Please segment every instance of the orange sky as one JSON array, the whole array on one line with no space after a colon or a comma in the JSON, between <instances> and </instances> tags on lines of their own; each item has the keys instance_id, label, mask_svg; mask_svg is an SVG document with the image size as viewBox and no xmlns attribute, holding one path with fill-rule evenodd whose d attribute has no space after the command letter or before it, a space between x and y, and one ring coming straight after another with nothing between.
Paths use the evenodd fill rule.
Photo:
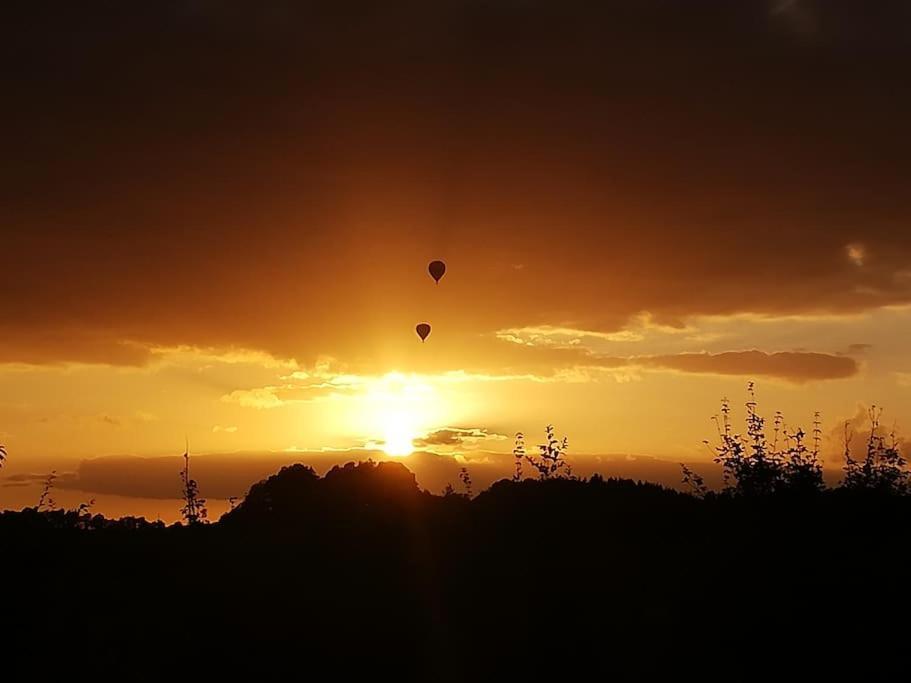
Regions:
<instances>
[{"instance_id":1,"label":"orange sky","mask_svg":"<svg viewBox=\"0 0 911 683\"><path fill-rule=\"evenodd\" d=\"M404 440L447 459L415 463L433 489L453 478L452 465L474 462L482 480L507 467L512 434L556 423L584 469L630 453L675 461L708 459L704 445L720 397L741 400L747 380L757 380L762 404L806 425L820 409L827 431L875 401L901 425L910 425L911 364L903 342L911 331L910 139L907 76L909 9L902 3L809 2L804 0L530 4L503 2L396 3L392 8L275 2L265 9L248 2L169 1L145 8L15 8L1 30L3 58L18 65L6 88L4 163L0 169L0 441L11 450L0 505L31 502L36 478L53 468L69 476L66 487L145 500L168 495L167 484L148 490L80 482L80 461L109 455L174 456L188 436L193 450L254 463L217 491L225 496L285 458L319 459L320 449L373 449ZM152 476L108 460L114 482ZM433 258L444 258L450 270L438 287L425 272ZM426 320L434 326L426 345L416 341L413 325ZM109 510L133 510L119 498Z\"/></svg>"}]
</instances>

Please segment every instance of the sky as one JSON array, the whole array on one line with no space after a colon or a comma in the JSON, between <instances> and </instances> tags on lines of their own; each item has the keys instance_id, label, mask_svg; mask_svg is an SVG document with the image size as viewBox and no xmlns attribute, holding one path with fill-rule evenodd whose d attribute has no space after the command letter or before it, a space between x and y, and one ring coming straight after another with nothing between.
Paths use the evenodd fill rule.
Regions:
<instances>
[{"instance_id":1,"label":"sky","mask_svg":"<svg viewBox=\"0 0 911 683\"><path fill-rule=\"evenodd\" d=\"M885 406L884 422L911 429L911 363L904 343L911 332L910 135L911 5L894 0L613 1L450 0L395 3L169 0L152 3L28 1L5 4L0 32L4 77L0 179L0 442L8 448L0 506L31 504L46 473L57 470L60 500L97 498L104 512L156 514L180 487L176 473L186 441L208 472L212 500L237 495L284 463L300 460L322 468L357 457L402 457L426 487L437 491L468 465L480 484L510 473L513 436L521 430L534 444L548 422L567 435L578 471L604 470L676 483L679 462L710 462L711 416L725 396L741 414L748 381L755 381L761 407L807 427L820 410L832 467L837 467L839 426L874 404ZM437 286L425 270L433 258L447 262L447 274ZM434 328L423 345L413 331L419 321Z\"/></svg>"}]
</instances>

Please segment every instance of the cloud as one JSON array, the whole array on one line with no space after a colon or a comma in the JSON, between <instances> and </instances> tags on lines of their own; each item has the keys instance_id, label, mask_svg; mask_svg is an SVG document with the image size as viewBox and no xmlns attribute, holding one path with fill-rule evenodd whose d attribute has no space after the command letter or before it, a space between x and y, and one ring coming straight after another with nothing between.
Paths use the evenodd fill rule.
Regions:
<instances>
[{"instance_id":1,"label":"cloud","mask_svg":"<svg viewBox=\"0 0 911 683\"><path fill-rule=\"evenodd\" d=\"M3 487L27 487L37 485L43 485L48 481L49 477L53 477L53 487L63 487L75 480L77 474L68 472L59 474L53 473L23 473L8 475L3 478Z\"/></svg>"},{"instance_id":2,"label":"cloud","mask_svg":"<svg viewBox=\"0 0 911 683\"><path fill-rule=\"evenodd\" d=\"M833 466L842 467L845 461L844 456L846 445L846 440L852 456L855 460L860 460L864 457L872 429L871 411L879 411L879 424L877 435L887 437L888 442L894 435L899 449L908 458L911 454L911 446L905 442L890 415L879 407L858 403L852 416L836 421L835 425L826 435L825 442L824 461Z\"/></svg>"},{"instance_id":3,"label":"cloud","mask_svg":"<svg viewBox=\"0 0 911 683\"><path fill-rule=\"evenodd\" d=\"M470 383L503 382L579 382L590 381L591 377L583 371L563 363L558 363L546 370L547 374L539 375L533 373L515 374L511 371L469 372L462 370L452 370L439 373L411 373L389 372L374 374L357 374L341 371L334 371L327 366L319 367L309 371L299 371L283 377L285 384L236 389L222 396L221 401L255 409L274 409L296 404L327 400L342 397L359 397L383 395L391 393L400 396L431 392L434 386Z\"/></svg>"},{"instance_id":4,"label":"cloud","mask_svg":"<svg viewBox=\"0 0 911 683\"><path fill-rule=\"evenodd\" d=\"M105 11L80 3L51 17L38 6L23 7L0 26L0 44L19 61L18 76L6 83L8 142L0 175L0 228L5 258L0 280L0 363L149 365L161 348L250 349L282 362L309 364L324 353L358 365L359 374L388 368L546 375L546 353L522 366L498 349L483 359L484 337L501 330L558 328L614 336L645 311L670 326L696 315L843 315L911 301L911 243L901 230L911 219L906 197L911 158L904 149L911 97L895 88L911 55L906 3L882 2L874 13L860 3L708 0L699 13L680 2L518 3L405 3L376 12L355 1L348 12L371 21L340 22L335 12L285 3L281 22L264 3L219 3L202 14L175 13L174 3L155 3L142 23L125 9ZM825 28L824 39L801 51L769 24L791 30L804 24ZM443 249L450 268L440 287L429 287L423 261ZM415 351L414 323L433 312L434 331L422 354ZM843 61L849 45L852 68L836 72L819 66ZM130 112L113 127L112 112ZM845 245L862 245L853 258Z\"/></svg>"},{"instance_id":5,"label":"cloud","mask_svg":"<svg viewBox=\"0 0 911 683\"><path fill-rule=\"evenodd\" d=\"M19 324L22 334L15 334L15 327L9 322L0 322L0 364L43 365L62 365L70 363L80 363L132 367L143 367L152 360L152 352L147 344L127 339L117 333L109 330L55 328L47 329L40 325L36 326L26 319Z\"/></svg>"},{"instance_id":6,"label":"cloud","mask_svg":"<svg viewBox=\"0 0 911 683\"><path fill-rule=\"evenodd\" d=\"M588 341L597 340L612 342L630 342L641 341L644 335L631 329L626 329L610 333L576 329L547 325L542 326L505 329L496 332L496 337L504 341L527 346L544 346L571 347Z\"/></svg>"},{"instance_id":7,"label":"cloud","mask_svg":"<svg viewBox=\"0 0 911 683\"><path fill-rule=\"evenodd\" d=\"M862 244L851 244L846 247L847 256L851 263L858 267L864 266L867 255L867 251Z\"/></svg>"},{"instance_id":8,"label":"cloud","mask_svg":"<svg viewBox=\"0 0 911 683\"><path fill-rule=\"evenodd\" d=\"M754 349L715 353L701 352L696 353L688 352L674 354L649 356L645 355L624 357L589 354L585 360L580 362L581 368L615 371L642 369L654 371L671 371L692 374L730 375L748 377L766 377L798 383L849 378L859 373L859 364L855 359L842 355L804 351L766 352Z\"/></svg>"},{"instance_id":9,"label":"cloud","mask_svg":"<svg viewBox=\"0 0 911 683\"><path fill-rule=\"evenodd\" d=\"M283 406L287 403L276 394L282 389L274 386L269 386L260 388L244 389L238 389L222 397L222 402L235 403L243 407L262 409L278 408Z\"/></svg>"},{"instance_id":10,"label":"cloud","mask_svg":"<svg viewBox=\"0 0 911 683\"><path fill-rule=\"evenodd\" d=\"M847 378L856 375L859 370L858 362L850 357L811 352L784 352L768 353L756 350L744 351L734 351L715 354L703 353L685 353L669 356L658 356L639 360L646 366L673 370L687 373L767 377L798 383Z\"/></svg>"},{"instance_id":11,"label":"cloud","mask_svg":"<svg viewBox=\"0 0 911 683\"><path fill-rule=\"evenodd\" d=\"M151 413L144 411L135 411L133 414L124 416L107 413L102 413L94 415L77 415L72 418L82 423L95 423L118 429L123 428L149 424L157 421L158 417ZM50 418L45 418L45 422L50 422ZM63 419L69 419L64 416Z\"/></svg>"},{"instance_id":12,"label":"cloud","mask_svg":"<svg viewBox=\"0 0 911 683\"><path fill-rule=\"evenodd\" d=\"M232 496L243 496L251 485L271 475L283 466L297 462L308 464L322 474L335 465L368 458L379 461L390 460L402 463L414 472L420 487L439 493L449 483L459 490L459 471L467 466L478 491L497 480L511 477L514 471L514 460L512 454L487 451L470 451L458 457L421 450L402 458L391 458L380 451L360 449L336 451L298 451L282 453L246 453L198 455L193 458L192 466L202 494L209 499L226 499ZM57 479L56 488L92 493L151 499L179 499L182 458L178 456L152 457L110 456L82 461L76 473ZM577 455L571 453L569 457L575 474L585 477L597 472L607 475L659 482L669 486L679 486L681 477L679 463L646 456L620 454L600 455ZM712 485L720 482L720 471L704 463L696 466ZM35 475L26 485L39 485L47 477Z\"/></svg>"},{"instance_id":13,"label":"cloud","mask_svg":"<svg viewBox=\"0 0 911 683\"><path fill-rule=\"evenodd\" d=\"M771 378L796 383L850 378L859 372L859 362L850 356L807 351L767 352L756 350L730 351L718 353L683 353L663 355L614 356L598 354L579 346L564 348L546 344L543 349L536 345L517 345L503 342L519 351L502 374L497 374L495 365L486 373L467 372L463 370L433 374L411 373L390 373L374 375L356 375L348 373L335 376L326 368L315 373L301 372L285 378L301 377L301 381L290 381L283 385L236 389L222 397L222 401L260 410L280 408L298 403L322 400L338 395L362 396L391 387L419 388L429 391L435 386L457 383L490 382L587 383L609 377L620 383L639 379L641 371L742 376L752 378ZM523 355L527 353L529 366L537 367L543 350L550 365L540 370L546 374L513 374L511 368L522 365ZM468 439L482 436L469 429L450 428L426 439ZM425 445L443 445L429 440Z\"/></svg>"},{"instance_id":14,"label":"cloud","mask_svg":"<svg viewBox=\"0 0 911 683\"><path fill-rule=\"evenodd\" d=\"M873 348L873 345L868 343L853 343L849 345L846 353L849 355L862 355Z\"/></svg>"},{"instance_id":15,"label":"cloud","mask_svg":"<svg viewBox=\"0 0 911 683\"><path fill-rule=\"evenodd\" d=\"M181 364L191 363L204 366L217 364L228 365L253 365L259 367L272 369L297 370L298 366L294 359L277 358L271 354L261 350L233 347L200 347L188 345L182 345L173 347L154 347L149 349L154 361L161 364Z\"/></svg>"},{"instance_id":16,"label":"cloud","mask_svg":"<svg viewBox=\"0 0 911 683\"><path fill-rule=\"evenodd\" d=\"M194 478L198 480L204 496L215 499L225 499L231 496L243 496L252 484L272 474L283 466L297 462L308 464L323 473L333 466L354 460L390 460L382 451L363 449L344 449L340 450L298 450L280 453L269 452L197 455L192 460ZM107 456L82 461L74 475L59 479L55 484L60 488L139 498L178 499L180 495L180 473L184 460L179 456L146 457L130 456ZM452 469L456 481L459 465L451 457L417 453L406 458L398 459L418 472L423 471L430 486ZM44 479L33 479L28 483L38 483Z\"/></svg>"},{"instance_id":17,"label":"cloud","mask_svg":"<svg viewBox=\"0 0 911 683\"><path fill-rule=\"evenodd\" d=\"M229 426L215 425L212 429L213 433L228 433L232 434L238 431L238 426Z\"/></svg>"},{"instance_id":18,"label":"cloud","mask_svg":"<svg viewBox=\"0 0 911 683\"><path fill-rule=\"evenodd\" d=\"M359 390L359 387L342 382L295 383L292 382L277 386L269 386L246 389L237 389L223 396L221 400L227 403L235 403L241 406L259 409L267 409L278 408L299 403L307 403Z\"/></svg>"},{"instance_id":19,"label":"cloud","mask_svg":"<svg viewBox=\"0 0 911 683\"><path fill-rule=\"evenodd\" d=\"M502 441L508 439L506 435L491 432L485 428L457 428L447 427L432 432L423 437L414 440L414 447L419 448L425 448L438 446L453 447L462 447L477 448L487 442Z\"/></svg>"}]
</instances>

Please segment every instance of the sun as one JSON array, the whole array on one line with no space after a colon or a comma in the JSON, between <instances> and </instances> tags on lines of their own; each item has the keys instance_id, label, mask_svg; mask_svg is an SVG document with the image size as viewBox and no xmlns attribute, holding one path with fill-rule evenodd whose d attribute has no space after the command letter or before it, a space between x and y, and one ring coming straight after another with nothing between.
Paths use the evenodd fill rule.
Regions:
<instances>
[{"instance_id":1,"label":"sun","mask_svg":"<svg viewBox=\"0 0 911 683\"><path fill-rule=\"evenodd\" d=\"M399 457L410 455L414 450L414 441L415 435L413 431L407 424L405 420L397 420L393 419L391 424L386 426L382 448L385 453L390 456Z\"/></svg>"},{"instance_id":2,"label":"sun","mask_svg":"<svg viewBox=\"0 0 911 683\"><path fill-rule=\"evenodd\" d=\"M407 410L385 410L382 421L382 428L383 440L381 446L383 451L389 456L400 457L410 455L414 450L414 440L417 436L413 415Z\"/></svg>"},{"instance_id":3,"label":"sun","mask_svg":"<svg viewBox=\"0 0 911 683\"><path fill-rule=\"evenodd\" d=\"M355 399L356 403L351 412L351 421L359 425L360 432L370 435L366 442L370 448L379 448L389 457L405 457L415 452L415 442L444 420L446 412L444 403L437 394L436 387L425 377L394 372L390 372L369 382L364 393Z\"/></svg>"}]
</instances>

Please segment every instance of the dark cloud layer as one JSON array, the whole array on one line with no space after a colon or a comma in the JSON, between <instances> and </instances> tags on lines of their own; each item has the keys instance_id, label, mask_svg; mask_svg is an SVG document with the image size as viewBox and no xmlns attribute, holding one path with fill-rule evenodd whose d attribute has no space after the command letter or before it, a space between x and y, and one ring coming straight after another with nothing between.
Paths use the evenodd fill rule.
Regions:
<instances>
[{"instance_id":1,"label":"dark cloud layer","mask_svg":"<svg viewBox=\"0 0 911 683\"><path fill-rule=\"evenodd\" d=\"M414 440L415 448L423 448L439 446L448 447L461 447L466 446L475 447L486 442L502 440L508 438L504 435L495 433L485 428L468 428L449 427L436 430L424 437Z\"/></svg>"},{"instance_id":2,"label":"dark cloud layer","mask_svg":"<svg viewBox=\"0 0 911 683\"><path fill-rule=\"evenodd\" d=\"M252 484L272 474L283 466L297 462L312 466L318 473L324 473L333 466L370 457L376 460L390 459L380 452L361 451L315 452L279 453L212 454L195 457L193 461L194 478L199 481L202 494L212 499L225 499L232 496L242 497ZM83 461L75 474L59 478L57 487L93 493L152 499L178 499L180 495L180 481L178 475L183 462L181 457L151 457L110 456ZM477 453L475 459L459 460L449 456L419 451L405 458L393 458L413 471L421 487L439 493L450 483L459 490L459 473L463 466L469 468L476 490L481 490L497 480L511 477L515 469L511 454ZM604 455L571 457L575 475L587 476L597 471L605 475L653 481L674 487L680 485L680 467L677 463L645 456ZM713 467L700 468L712 485L720 483L720 473Z\"/></svg>"},{"instance_id":3,"label":"dark cloud layer","mask_svg":"<svg viewBox=\"0 0 911 683\"><path fill-rule=\"evenodd\" d=\"M607 356L588 353L578 348L551 348L533 350L544 351L554 373L570 367L595 368L613 370L636 368L673 371L694 374L730 375L748 377L768 377L798 383L823 380L842 379L856 375L860 369L860 363L854 358L846 355L804 351L766 352L754 349L709 353L705 352L629 357ZM516 347L521 351L532 350L527 347Z\"/></svg>"},{"instance_id":4,"label":"dark cloud layer","mask_svg":"<svg viewBox=\"0 0 911 683\"><path fill-rule=\"evenodd\" d=\"M206 454L192 459L193 477L199 481L203 496L223 499L243 496L252 484L267 477L285 465L303 462L322 474L335 465L366 459L385 460L391 459L380 451L360 450L276 453ZM180 472L184 462L180 456L161 457L109 456L83 460L76 472L58 480L57 487L94 493L143 498L180 499ZM456 483L462 465L452 457L426 452L417 452L406 458L395 458L404 463L416 473L422 486L439 491L448 483ZM480 474L488 485L508 466L504 461L504 468L492 468L489 475Z\"/></svg>"},{"instance_id":5,"label":"dark cloud layer","mask_svg":"<svg viewBox=\"0 0 911 683\"><path fill-rule=\"evenodd\" d=\"M858 363L852 358L830 354L807 352L788 352L768 353L752 350L716 354L702 353L687 353L670 356L660 356L644 359L645 365L670 369L683 372L777 378L799 383L803 382L830 379L841 379L853 376L859 371Z\"/></svg>"},{"instance_id":6,"label":"dark cloud layer","mask_svg":"<svg viewBox=\"0 0 911 683\"><path fill-rule=\"evenodd\" d=\"M322 353L375 365L409 357L414 321L433 316L435 340L447 335L455 345L504 327L549 323L612 331L643 309L671 325L692 314L846 312L911 301L908 179L911 175L911 89L905 87L911 47L911 7L906 2L719 0L615 2L254 3L177 0L148 3L28 1L4 5L0 49L5 66L0 222L4 263L0 273L0 361L143 363L150 344L244 345L306 360ZM444 288L425 289L424 262L438 256L451 262Z\"/></svg>"}]
</instances>

